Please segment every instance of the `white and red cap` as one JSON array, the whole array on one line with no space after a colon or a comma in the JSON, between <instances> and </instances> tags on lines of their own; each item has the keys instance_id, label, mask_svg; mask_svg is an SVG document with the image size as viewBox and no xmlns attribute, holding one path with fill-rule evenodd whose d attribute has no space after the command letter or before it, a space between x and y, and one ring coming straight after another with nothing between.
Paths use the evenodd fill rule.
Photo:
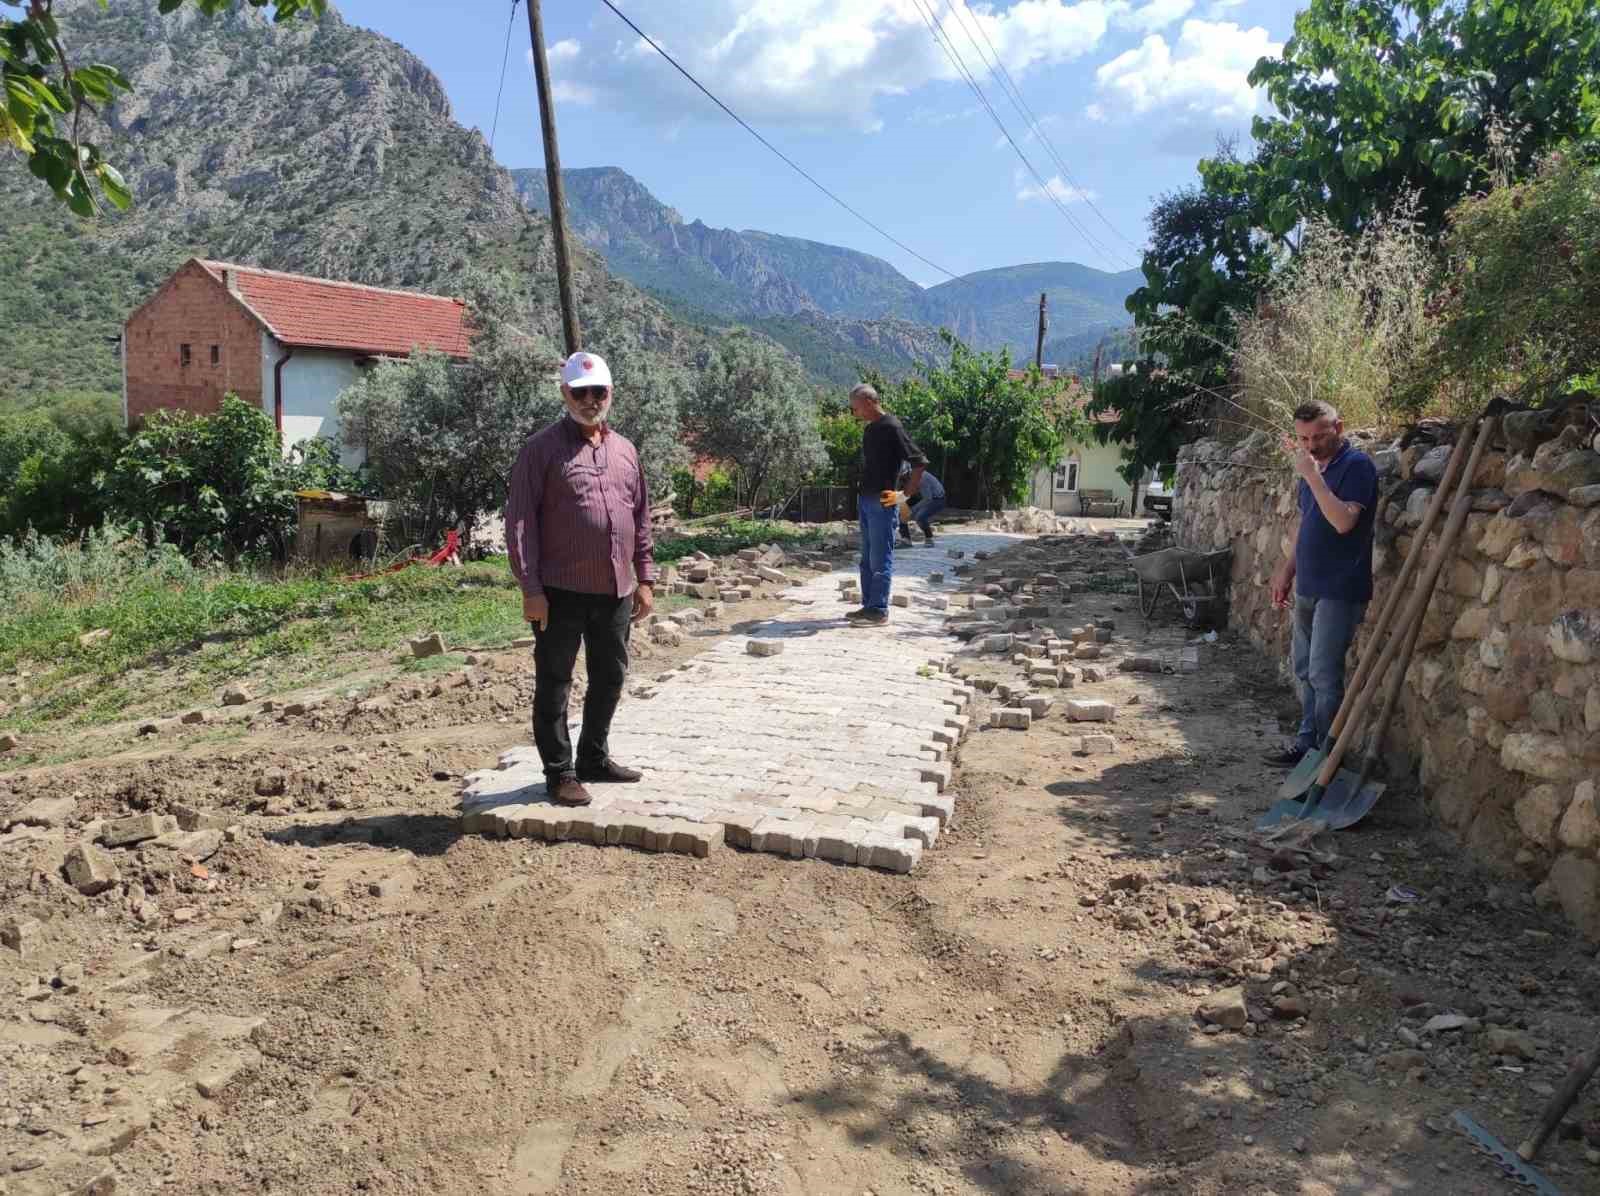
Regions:
<instances>
[{"instance_id":1,"label":"white and red cap","mask_svg":"<svg viewBox=\"0 0 1600 1196\"><path fill-rule=\"evenodd\" d=\"M569 387L612 386L612 378L606 362L596 354L580 351L573 354L564 362L561 373L562 382Z\"/></svg>"}]
</instances>

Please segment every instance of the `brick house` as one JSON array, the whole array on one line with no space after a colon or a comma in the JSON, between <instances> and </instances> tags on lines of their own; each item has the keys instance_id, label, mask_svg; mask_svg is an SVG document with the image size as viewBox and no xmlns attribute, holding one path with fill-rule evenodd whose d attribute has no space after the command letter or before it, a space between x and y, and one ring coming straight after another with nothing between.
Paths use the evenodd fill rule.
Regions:
<instances>
[{"instance_id":1,"label":"brick house","mask_svg":"<svg viewBox=\"0 0 1600 1196\"><path fill-rule=\"evenodd\" d=\"M299 441L318 436L338 439L334 402L341 391L359 379L365 367L382 358L404 358L415 348L441 351L458 360L467 357L470 332L464 301L447 297L361 285L196 258L185 263L125 321L122 337L124 417L130 428L154 410L177 408L201 414L215 411L228 391L268 413L276 423L285 455ZM344 453L348 464L360 460L360 450Z\"/></svg>"}]
</instances>

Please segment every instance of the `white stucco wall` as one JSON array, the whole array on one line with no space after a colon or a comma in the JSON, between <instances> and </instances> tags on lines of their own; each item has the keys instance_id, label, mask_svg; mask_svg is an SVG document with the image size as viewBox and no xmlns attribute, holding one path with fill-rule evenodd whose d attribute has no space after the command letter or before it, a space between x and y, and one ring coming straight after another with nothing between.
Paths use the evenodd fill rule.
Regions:
<instances>
[{"instance_id":1,"label":"white stucco wall","mask_svg":"<svg viewBox=\"0 0 1600 1196\"><path fill-rule=\"evenodd\" d=\"M1079 461L1078 489L1108 490L1123 501L1125 513L1131 514L1132 489L1118 472L1122 462L1122 453L1119 445L1066 444L1059 458L1063 461L1074 458ZM1053 464L1045 464L1035 472L1030 489L1030 505L1062 514L1077 515L1080 509L1078 492L1053 494Z\"/></svg>"},{"instance_id":2,"label":"white stucco wall","mask_svg":"<svg viewBox=\"0 0 1600 1196\"><path fill-rule=\"evenodd\" d=\"M340 393L361 378L363 372L349 353L297 348L282 370L283 407L282 440L285 456L299 441L321 436L339 442L339 428L334 406ZM263 408L269 416L273 415L275 398L275 366L285 350L270 334L263 333ZM353 468L364 462L364 449L340 444L340 457L346 466Z\"/></svg>"}]
</instances>

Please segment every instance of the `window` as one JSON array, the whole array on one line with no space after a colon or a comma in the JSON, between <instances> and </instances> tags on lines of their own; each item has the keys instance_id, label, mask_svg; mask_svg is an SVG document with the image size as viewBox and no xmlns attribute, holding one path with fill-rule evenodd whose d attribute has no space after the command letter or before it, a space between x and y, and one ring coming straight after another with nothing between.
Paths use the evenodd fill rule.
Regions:
<instances>
[{"instance_id":1,"label":"window","mask_svg":"<svg viewBox=\"0 0 1600 1196\"><path fill-rule=\"evenodd\" d=\"M1067 461L1058 463L1054 468L1053 489L1055 493L1075 493L1078 489L1079 463L1077 459L1072 459Z\"/></svg>"},{"instance_id":2,"label":"window","mask_svg":"<svg viewBox=\"0 0 1600 1196\"><path fill-rule=\"evenodd\" d=\"M213 366L220 364L220 345L213 343L210 347L210 364Z\"/></svg>"},{"instance_id":3,"label":"window","mask_svg":"<svg viewBox=\"0 0 1600 1196\"><path fill-rule=\"evenodd\" d=\"M188 367L191 363L191 345L183 342L180 346L180 367Z\"/></svg>"}]
</instances>

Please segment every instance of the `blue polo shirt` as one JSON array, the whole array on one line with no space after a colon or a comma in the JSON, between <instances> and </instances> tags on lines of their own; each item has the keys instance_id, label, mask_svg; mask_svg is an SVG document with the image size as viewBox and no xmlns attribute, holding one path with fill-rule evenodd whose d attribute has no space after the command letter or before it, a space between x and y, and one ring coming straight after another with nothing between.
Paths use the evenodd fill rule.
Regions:
<instances>
[{"instance_id":1,"label":"blue polo shirt","mask_svg":"<svg viewBox=\"0 0 1600 1196\"><path fill-rule=\"evenodd\" d=\"M1356 525L1349 533L1341 534L1325 519L1305 479L1298 482L1298 501L1301 519L1296 545L1296 593L1306 597L1368 603L1373 595L1372 558L1378 491L1377 469L1370 457L1345 442L1321 474L1332 493L1339 499L1360 504L1362 508Z\"/></svg>"}]
</instances>

